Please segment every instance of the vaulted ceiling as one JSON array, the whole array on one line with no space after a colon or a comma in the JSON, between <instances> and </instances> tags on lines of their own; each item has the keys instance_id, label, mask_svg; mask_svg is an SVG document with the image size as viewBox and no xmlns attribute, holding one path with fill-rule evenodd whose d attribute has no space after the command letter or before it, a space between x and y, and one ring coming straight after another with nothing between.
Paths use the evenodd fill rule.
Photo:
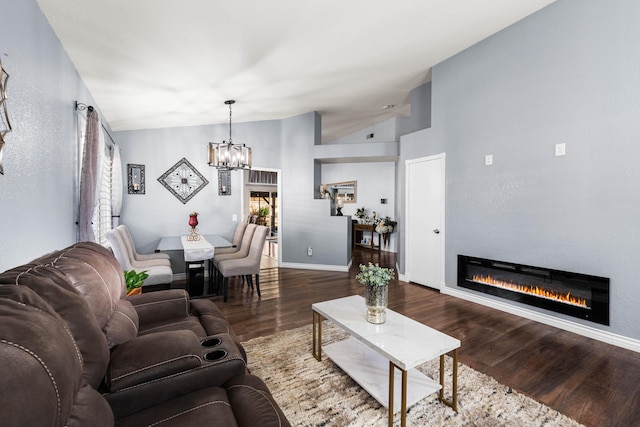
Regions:
<instances>
[{"instance_id":1,"label":"vaulted ceiling","mask_svg":"<svg viewBox=\"0 0 640 427\"><path fill-rule=\"evenodd\" d=\"M233 122L281 119L312 111L322 114L323 141L331 140L395 116L406 115L409 91L430 79L431 67L553 2L549 0L268 0L134 0L37 0L41 8L113 130L125 130L185 126L228 122L228 110L224 100L235 99ZM386 105L396 106L385 110Z\"/></svg>"}]
</instances>

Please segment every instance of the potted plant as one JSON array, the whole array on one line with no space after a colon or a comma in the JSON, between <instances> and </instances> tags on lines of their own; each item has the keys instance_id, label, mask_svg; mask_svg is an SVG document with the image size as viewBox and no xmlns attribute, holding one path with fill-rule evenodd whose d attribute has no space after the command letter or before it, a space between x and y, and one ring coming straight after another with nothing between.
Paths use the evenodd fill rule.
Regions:
<instances>
[{"instance_id":1,"label":"potted plant","mask_svg":"<svg viewBox=\"0 0 640 427\"><path fill-rule=\"evenodd\" d=\"M362 220L366 215L366 209L365 207L361 207L356 210L355 216L360 220Z\"/></svg>"},{"instance_id":2,"label":"potted plant","mask_svg":"<svg viewBox=\"0 0 640 427\"><path fill-rule=\"evenodd\" d=\"M368 265L360 264L359 268L360 272L356 276L357 281L365 286L365 304L367 308L366 320L371 323L377 324L384 323L386 319L386 309L388 302L388 283L395 275L394 269L380 267L378 263L374 264L369 261Z\"/></svg>"},{"instance_id":3,"label":"potted plant","mask_svg":"<svg viewBox=\"0 0 640 427\"><path fill-rule=\"evenodd\" d=\"M125 282L126 284L127 296L141 293L141 287L146 279L149 277L146 270L139 272L139 273L134 270L124 271Z\"/></svg>"}]
</instances>

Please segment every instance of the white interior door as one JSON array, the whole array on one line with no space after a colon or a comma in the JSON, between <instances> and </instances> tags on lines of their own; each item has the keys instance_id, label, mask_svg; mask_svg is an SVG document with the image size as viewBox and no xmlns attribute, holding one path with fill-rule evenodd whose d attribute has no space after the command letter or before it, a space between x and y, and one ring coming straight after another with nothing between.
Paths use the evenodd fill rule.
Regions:
<instances>
[{"instance_id":1,"label":"white interior door","mask_svg":"<svg viewBox=\"0 0 640 427\"><path fill-rule=\"evenodd\" d=\"M406 161L406 221L407 225L406 234L406 271L409 281L438 289L444 287L444 219L445 157L444 153L439 155Z\"/></svg>"}]
</instances>

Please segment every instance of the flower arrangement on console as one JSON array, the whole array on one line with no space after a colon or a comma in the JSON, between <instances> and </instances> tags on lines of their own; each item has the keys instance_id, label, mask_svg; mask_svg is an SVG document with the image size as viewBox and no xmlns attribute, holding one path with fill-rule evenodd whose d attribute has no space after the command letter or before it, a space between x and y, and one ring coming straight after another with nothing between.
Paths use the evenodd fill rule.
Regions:
<instances>
[{"instance_id":1,"label":"flower arrangement on console","mask_svg":"<svg viewBox=\"0 0 640 427\"><path fill-rule=\"evenodd\" d=\"M356 210L355 216L360 219L363 219L366 215L366 209L365 207L361 207Z\"/></svg>"},{"instance_id":2,"label":"flower arrangement on console","mask_svg":"<svg viewBox=\"0 0 640 427\"><path fill-rule=\"evenodd\" d=\"M395 229L396 224L397 226L397 221L392 221L390 217L386 215L386 217L382 219L377 223L376 228L376 232L383 234L392 233Z\"/></svg>"},{"instance_id":3,"label":"flower arrangement on console","mask_svg":"<svg viewBox=\"0 0 640 427\"><path fill-rule=\"evenodd\" d=\"M382 286L388 285L389 281L395 277L395 269L380 267L378 263L374 264L369 261L368 265L360 264L359 266L360 272L355 276L358 282L365 285Z\"/></svg>"}]
</instances>

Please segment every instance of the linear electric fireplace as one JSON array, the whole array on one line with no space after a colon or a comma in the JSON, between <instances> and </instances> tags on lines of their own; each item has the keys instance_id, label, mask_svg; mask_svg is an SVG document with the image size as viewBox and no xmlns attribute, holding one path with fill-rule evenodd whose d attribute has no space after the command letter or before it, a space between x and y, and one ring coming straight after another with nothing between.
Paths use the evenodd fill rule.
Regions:
<instances>
[{"instance_id":1,"label":"linear electric fireplace","mask_svg":"<svg viewBox=\"0 0 640 427\"><path fill-rule=\"evenodd\" d=\"M579 318L609 326L609 278L600 277L486 259L458 255L458 285L462 287Z\"/></svg>"}]
</instances>

